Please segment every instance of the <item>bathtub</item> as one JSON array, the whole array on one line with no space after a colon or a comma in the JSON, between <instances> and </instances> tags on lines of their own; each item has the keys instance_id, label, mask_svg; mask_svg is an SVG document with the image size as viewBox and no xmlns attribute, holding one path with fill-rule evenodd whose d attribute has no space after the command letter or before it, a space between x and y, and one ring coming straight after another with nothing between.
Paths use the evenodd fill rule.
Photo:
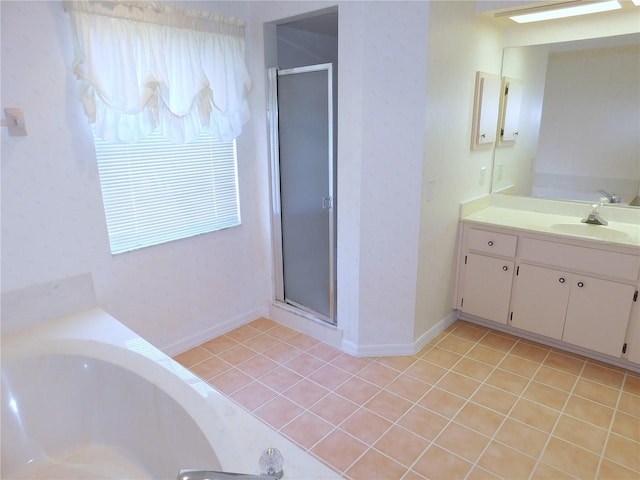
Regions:
<instances>
[{"instance_id":1,"label":"bathtub","mask_svg":"<svg viewBox=\"0 0 640 480\"><path fill-rule=\"evenodd\" d=\"M4 479L175 479L180 469L218 470L251 474L259 474L258 459L266 447L277 447L283 453L285 479L338 479L337 474L235 404L102 310L92 308L2 336L1 350L2 406L0 477Z\"/></svg>"}]
</instances>

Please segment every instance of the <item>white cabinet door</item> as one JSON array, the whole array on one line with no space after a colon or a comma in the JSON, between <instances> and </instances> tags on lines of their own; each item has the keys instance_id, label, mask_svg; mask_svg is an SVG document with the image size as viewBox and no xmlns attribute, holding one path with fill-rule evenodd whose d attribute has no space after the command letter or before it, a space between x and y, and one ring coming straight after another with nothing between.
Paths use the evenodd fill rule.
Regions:
<instances>
[{"instance_id":1,"label":"white cabinet door","mask_svg":"<svg viewBox=\"0 0 640 480\"><path fill-rule=\"evenodd\" d=\"M616 357L621 356L635 291L634 286L578 275L574 275L571 287L571 291L562 340L566 342L580 346Z\"/></svg>"},{"instance_id":2,"label":"white cabinet door","mask_svg":"<svg viewBox=\"0 0 640 480\"><path fill-rule=\"evenodd\" d=\"M571 288L571 275L557 270L524 264L518 266L515 282L513 303L510 322L513 327L525 330L559 340L562 338L568 301Z\"/></svg>"},{"instance_id":3,"label":"white cabinet door","mask_svg":"<svg viewBox=\"0 0 640 480\"><path fill-rule=\"evenodd\" d=\"M463 272L464 277L461 304L460 308L464 312L486 319L503 323L507 322L513 274L514 262L482 255L467 254Z\"/></svg>"}]
</instances>

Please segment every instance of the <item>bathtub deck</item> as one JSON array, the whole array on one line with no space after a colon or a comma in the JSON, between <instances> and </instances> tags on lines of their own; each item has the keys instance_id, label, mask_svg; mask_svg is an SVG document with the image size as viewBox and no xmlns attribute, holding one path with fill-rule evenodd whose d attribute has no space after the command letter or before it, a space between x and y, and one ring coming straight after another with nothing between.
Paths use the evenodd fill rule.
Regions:
<instances>
[{"instance_id":1,"label":"bathtub deck","mask_svg":"<svg viewBox=\"0 0 640 480\"><path fill-rule=\"evenodd\" d=\"M175 478L180 469L189 468L235 472L258 473L260 453L269 446L279 448L287 460L287 472L291 479L339 479L337 474L229 399L186 370L99 307L95 307L31 326L2 336L1 360L2 364L2 457L0 467L2 478L93 479L97 478L164 479Z\"/></svg>"}]
</instances>

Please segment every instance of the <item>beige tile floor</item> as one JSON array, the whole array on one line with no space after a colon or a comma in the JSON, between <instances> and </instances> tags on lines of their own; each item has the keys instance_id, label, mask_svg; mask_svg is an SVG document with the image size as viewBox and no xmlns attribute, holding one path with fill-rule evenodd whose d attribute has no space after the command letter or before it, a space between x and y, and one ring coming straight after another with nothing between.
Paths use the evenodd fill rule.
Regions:
<instances>
[{"instance_id":1,"label":"beige tile floor","mask_svg":"<svg viewBox=\"0 0 640 480\"><path fill-rule=\"evenodd\" d=\"M601 363L458 320L416 355L401 357L356 358L265 318L255 321L175 357L180 362L266 423L349 479L514 479L640 479L640 374Z\"/></svg>"}]
</instances>

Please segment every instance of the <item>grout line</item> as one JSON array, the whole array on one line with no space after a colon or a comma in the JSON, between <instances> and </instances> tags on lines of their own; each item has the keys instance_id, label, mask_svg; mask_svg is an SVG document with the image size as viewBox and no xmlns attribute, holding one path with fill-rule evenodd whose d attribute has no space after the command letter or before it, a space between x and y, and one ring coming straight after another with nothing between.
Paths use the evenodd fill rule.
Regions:
<instances>
[{"instance_id":1,"label":"grout line","mask_svg":"<svg viewBox=\"0 0 640 480\"><path fill-rule=\"evenodd\" d=\"M391 424L385 432L379 436L376 440L377 441L385 435L395 426L404 427L398 423L402 418L404 418L411 409L416 406L420 406L416 401L401 415L393 422ZM404 476L411 471L413 467L433 444L433 440L423 437L415 432L411 432L427 440L428 444L422 452L421 452L407 469L407 471ZM342 473L345 473L357 463L368 451L372 449L378 452L378 450L374 448L373 444L369 444L367 449L350 464ZM374 394L367 402L383 391L403 374L409 368L407 367L404 371L400 373L390 381L383 387L379 387L376 385L380 390L380 391ZM436 386L429 383L424 384L430 386L424 394L419 398L421 399L430 391ZM448 332L448 334L443 336L438 342L450 335L451 332ZM409 374L405 374L412 378L419 379ZM343 420L340 425L346 421L350 416ZM399 463L396 459L391 459L397 463ZM361 408L365 408L364 405L360 405ZM345 433L350 435L349 432L343 432ZM457 361L459 361L464 357L462 357ZM422 360L420 358L415 361ZM356 413L353 411L352 415ZM443 376L447 374L443 374Z\"/></svg>"},{"instance_id":2,"label":"grout line","mask_svg":"<svg viewBox=\"0 0 640 480\"><path fill-rule=\"evenodd\" d=\"M603 461L606 457L605 458L605 453L610 439L612 434L617 434L612 430L615 422L616 415L619 410L619 406L623 395L625 382L629 374L625 372L619 390L617 399L609 425L607 430L607 434L601 450L597 467L596 472L596 478L599 476ZM610 461L625 468L629 468L625 465L623 465L616 461L611 459L606 458Z\"/></svg>"},{"instance_id":3,"label":"grout line","mask_svg":"<svg viewBox=\"0 0 640 480\"><path fill-rule=\"evenodd\" d=\"M492 442L497 441L495 438L497 434L501 429L502 427L510 417L510 414L515 406L522 397L524 393L543 364L544 359L539 365L535 372L531 375L527 384L522 390L518 396L509 410L508 414L503 414L499 412L504 417L500 424L489 438L489 440L476 459L472 464L471 468L465 477L466 479L476 467L483 468L478 463L488 449ZM504 356L505 357L511 353L519 343L518 339L505 354ZM491 373L499 369L499 365L505 360L503 358L501 362L495 366ZM495 472L491 471L492 474L498 477L503 478ZM474 403L469 399L466 403ZM548 352L545 358L547 358ZM483 382L481 386L485 384ZM523 453L518 450L518 452ZM535 464L534 467L535 470Z\"/></svg>"},{"instance_id":4,"label":"grout line","mask_svg":"<svg viewBox=\"0 0 640 480\"><path fill-rule=\"evenodd\" d=\"M528 341L500 332L496 332L487 327L480 327L460 321L442 332L421 350L411 357L413 361L406 366L393 366L384 362L382 357L374 357L364 358L368 363L354 372L345 369L332 362L346 354L342 352L327 360L313 354L310 350L323 342L316 342L305 349L288 342L293 338L281 339L269 334L277 325L270 327L264 330L251 327L258 333L241 341L228 337L236 343L224 349L219 354L239 344L251 350L256 354L267 358L275 363L277 368L282 367L288 371L302 378L286 388L282 393L275 390L261 380L268 372L264 373L256 378L250 375L252 381L267 388L275 394L275 398L280 397L293 403L301 409L300 413L279 428L274 427L247 408L237 402L242 408L252 414L262 422L277 431L311 455L343 476L347 476L346 472L369 452L373 451L405 468L402 478L406 478L416 472L414 468L426 453L443 434L446 429L452 424L459 425L485 437L489 440L477 457L475 461L471 461L457 453L439 445L438 447L471 464L467 477L476 469L481 469L497 476L495 472L483 468L478 463L490 445L494 442L511 447L496 439L498 433L509 419L548 435L539 455L535 457L519 450L513 449L519 453L535 460L533 468L530 474L530 479L540 465L543 454L546 450L563 414L575 419L572 415L564 413L570 399L575 396L591 401L595 401L574 393L579 381L583 379L592 382L599 387L614 388L604 381L588 378L583 375L589 365L604 368L608 368L598 363L592 362L577 355L565 355L560 351L548 346L539 346L534 342ZM524 397L524 393L534 381L535 377L543 366L552 370L576 376L569 393L565 390L543 382L537 382L547 387L555 389L568 394L560 410L528 398ZM312 452L315 447L335 431L339 431L367 446L365 450L342 471L316 454ZM401 428L421 437L425 442L424 448L410 465L406 465L394 457L379 450L374 445L395 427ZM304 447L291 437L283 433L283 429L306 413L328 424L331 428L312 445L308 448ZM551 429L547 432L510 417L513 410L521 399L525 399L534 403L559 412ZM389 426L371 442L365 442L342 428L346 422L361 410L374 414L389 422ZM501 423L490 436L460 423L456 419L462 410L469 404L477 405L490 411L494 411L503 417ZM448 421L443 428L438 431L432 439L426 438L409 428L398 423L415 407L424 408ZM546 352L543 358L535 361L538 365L531 375L527 376L499 367L508 355L527 361L531 361L527 357L513 353L518 345L526 345ZM311 410L314 406L321 405L331 393L356 406L355 410L348 415L337 424L325 419ZM506 414L494 410L490 407L475 402L470 399L485 385L515 396L516 399ZM365 405L382 392L395 395L409 404L407 409L393 421L377 413ZM463 400L459 408L448 418L420 404L427 395L431 392L436 388ZM262 334L268 335L280 342L264 351L270 350L281 344L296 350L296 355L281 362L264 355L263 351L258 351L244 343ZM307 407L302 406L286 395L285 391L305 380L307 380L320 387L326 389L327 393ZM376 388L375 393L361 403L357 403L338 393L338 389L354 378L366 383ZM464 397L439 386L443 380L450 373L455 373L465 378L478 382L478 386L468 395ZM623 387L629 374L625 369L610 368L611 372L619 372L623 374L622 382L618 389L618 395L602 449L599 456L595 474L599 474L604 458L604 453L613 432L615 416L618 411L624 391ZM527 380L526 384L517 395L512 391L487 383L488 379L498 370ZM414 400L390 389L391 385L402 377L418 381L424 384L424 390ZM309 377L326 366L337 368L346 374L345 380L331 388ZM408 373L408 369L421 360L429 365L433 365L444 370L442 375L435 383L427 382L418 376ZM380 386L365 378L358 376L363 370L375 363L388 369L395 373L386 384ZM553 353L584 361L577 375L567 371L545 363ZM308 374L302 374L285 365L302 354L306 353L316 360L320 361L321 365ZM464 360L471 360L490 368L482 380L452 370ZM444 367L423 358L436 347L460 357L449 367ZM508 338L516 339L507 351L479 343L493 333ZM500 354L499 360L493 364L467 356L478 345ZM471 344L463 355L440 344L447 338L461 340ZM204 362L214 358L247 375L240 367L244 362L232 364L219 357L217 353L213 353L201 346L196 346L209 354L209 357L187 368L191 369ZM463 325L482 331L482 335L475 340L455 333ZM567 440L561 439L592 454L596 453ZM258 410L274 399L269 399L253 410ZM600 427L578 417L577 419L595 427ZM234 393L224 395L233 400L231 396L239 390ZM612 408L603 403L603 407ZM224 372L211 377L216 377Z\"/></svg>"},{"instance_id":5,"label":"grout line","mask_svg":"<svg viewBox=\"0 0 640 480\"><path fill-rule=\"evenodd\" d=\"M389 432L397 422L392 422L369 409L365 407L366 404L378 395L384 391L386 391L386 387L390 385L403 374L399 371L395 377L394 377L383 386L373 385L380 390L374 394L362 404L359 404L357 409L340 422L336 427L346 434L365 444L367 448L349 465L345 469L342 473L346 474L349 469L356 465L359 460L364 457L368 451L374 449L373 444ZM346 431L340 428L344 423L355 415L361 408L385 420L390 422L390 426L371 443L365 442ZM399 463L396 459L392 461ZM393 369L392 370L397 372L397 370ZM367 379L360 379L366 381L366 380Z\"/></svg>"},{"instance_id":6,"label":"grout line","mask_svg":"<svg viewBox=\"0 0 640 480\"><path fill-rule=\"evenodd\" d=\"M481 382L471 394L466 398L464 403L459 407L455 414L451 417L443 428L437 433L433 439L428 439L430 442L423 451L410 466L409 470L412 471L418 462L435 443L445 430L453 423L454 419L463 408L470 402L470 398L480 389L484 382ZM478 344L481 339L488 335L491 330L487 330L474 344L473 346L469 348L465 354L460 356L460 357L437 382L433 385L429 391L438 386L441 380L445 377L447 373L451 372L454 367L464 359L466 354L476 345ZM471 467L467 475L475 468L475 464L453 452L449 452L466 461L471 463ZM454 393L444 389L440 389L449 393ZM455 329L454 328L447 336L451 335ZM438 445L438 447L446 450L443 446ZM446 336L438 342L439 344ZM496 367L494 367L492 371L493 372ZM482 451L480 455L478 458L482 455ZM439 415L436 411L435 413Z\"/></svg>"},{"instance_id":7,"label":"grout line","mask_svg":"<svg viewBox=\"0 0 640 480\"><path fill-rule=\"evenodd\" d=\"M554 438L553 432L554 433L574 392L582 373L586 367L586 362L584 362L580 371L575 380L573 385L562 407L559 411L559 414L549 432L548 437L542 449L529 478L532 479L533 475L537 468L542 462L541 460L552 438ZM575 476L553 465L552 468L556 469L574 478ZM556 437L566 442L578 447L579 446L565 440L560 437Z\"/></svg>"}]
</instances>

